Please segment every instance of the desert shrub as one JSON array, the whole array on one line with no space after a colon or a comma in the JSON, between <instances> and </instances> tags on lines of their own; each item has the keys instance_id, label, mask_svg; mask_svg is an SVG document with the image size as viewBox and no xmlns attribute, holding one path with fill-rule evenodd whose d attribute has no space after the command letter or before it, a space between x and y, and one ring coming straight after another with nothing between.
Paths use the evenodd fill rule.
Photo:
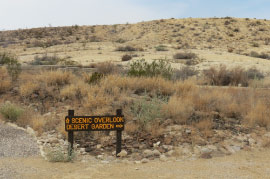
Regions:
<instances>
[{"instance_id":1,"label":"desert shrub","mask_svg":"<svg viewBox=\"0 0 270 179\"><path fill-rule=\"evenodd\" d=\"M35 56L33 61L29 63L32 65L59 65L57 64L64 65L74 65L78 64L77 62L67 59L62 59L56 55L48 55L47 53L41 56Z\"/></svg>"},{"instance_id":2,"label":"desert shrub","mask_svg":"<svg viewBox=\"0 0 270 179\"><path fill-rule=\"evenodd\" d=\"M127 51L137 51L138 49L134 47L127 45L128 46L123 46L116 48L116 51L122 51L126 52Z\"/></svg>"},{"instance_id":3,"label":"desert shrub","mask_svg":"<svg viewBox=\"0 0 270 179\"><path fill-rule=\"evenodd\" d=\"M253 47L259 47L260 46L259 43L255 42L252 42L251 45Z\"/></svg>"},{"instance_id":4,"label":"desert shrub","mask_svg":"<svg viewBox=\"0 0 270 179\"><path fill-rule=\"evenodd\" d=\"M21 108L15 105L8 102L1 106L0 111L1 115L3 116L6 121L15 122L17 121L19 117L23 114L24 110Z\"/></svg>"},{"instance_id":5,"label":"desert shrub","mask_svg":"<svg viewBox=\"0 0 270 179\"><path fill-rule=\"evenodd\" d=\"M37 92L40 88L40 84L36 83L33 83L33 81L28 81L20 85L19 90L20 95L24 97L28 97L32 95L33 93Z\"/></svg>"},{"instance_id":6,"label":"desert shrub","mask_svg":"<svg viewBox=\"0 0 270 179\"><path fill-rule=\"evenodd\" d=\"M156 51L168 51L167 46L163 45L160 45L155 47Z\"/></svg>"},{"instance_id":7,"label":"desert shrub","mask_svg":"<svg viewBox=\"0 0 270 179\"><path fill-rule=\"evenodd\" d=\"M11 88L11 79L9 77L7 69L4 67L0 67L0 93L4 93L5 92Z\"/></svg>"},{"instance_id":8,"label":"desert shrub","mask_svg":"<svg viewBox=\"0 0 270 179\"><path fill-rule=\"evenodd\" d=\"M58 148L54 149L47 149L46 153L46 157L49 162L69 162L75 159L75 152L73 151L70 156L64 152L61 148Z\"/></svg>"},{"instance_id":9,"label":"desert shrub","mask_svg":"<svg viewBox=\"0 0 270 179\"><path fill-rule=\"evenodd\" d=\"M241 67L237 67L230 70L227 69L226 66L222 65L219 68L219 69L212 67L210 69L206 70L203 72L205 77L207 78L210 85L223 86L231 85L236 86L237 86L240 84L243 86L248 86L248 78L247 74Z\"/></svg>"},{"instance_id":10,"label":"desert shrub","mask_svg":"<svg viewBox=\"0 0 270 179\"><path fill-rule=\"evenodd\" d=\"M163 110L166 117L171 119L175 122L173 123L182 124L186 124L187 121L192 114L194 110L194 106L191 100L187 98L175 96L171 96L168 102L168 104L163 104Z\"/></svg>"},{"instance_id":11,"label":"desert shrub","mask_svg":"<svg viewBox=\"0 0 270 179\"><path fill-rule=\"evenodd\" d=\"M8 72L11 77L13 81L17 79L21 71L21 65L18 61L18 59L14 56L13 56L10 54L4 53L0 53L0 65L6 65L7 67Z\"/></svg>"},{"instance_id":12,"label":"desert shrub","mask_svg":"<svg viewBox=\"0 0 270 179\"><path fill-rule=\"evenodd\" d=\"M162 105L164 102L163 100L156 97L154 97L149 100L145 99L138 100L133 103L130 108L131 112L136 119L136 123L140 126L140 130L145 130L149 127L147 126L150 125L156 120L161 118L162 120L163 116L163 112L161 111L162 107Z\"/></svg>"},{"instance_id":13,"label":"desert shrub","mask_svg":"<svg viewBox=\"0 0 270 179\"><path fill-rule=\"evenodd\" d=\"M104 74L96 72L95 72L90 75L85 74L84 77L86 83L91 84L96 84L100 82L100 81L104 76Z\"/></svg>"},{"instance_id":14,"label":"desert shrub","mask_svg":"<svg viewBox=\"0 0 270 179\"><path fill-rule=\"evenodd\" d=\"M117 73L120 71L120 68L110 61L106 62L98 63L96 66L98 74L99 73L105 75Z\"/></svg>"},{"instance_id":15,"label":"desert shrub","mask_svg":"<svg viewBox=\"0 0 270 179\"><path fill-rule=\"evenodd\" d=\"M266 59L270 59L270 55L267 54L262 52L263 53L257 53L259 52L252 51L250 54L251 57L259 58Z\"/></svg>"},{"instance_id":16,"label":"desert shrub","mask_svg":"<svg viewBox=\"0 0 270 179\"><path fill-rule=\"evenodd\" d=\"M73 74L69 72L65 72L59 70L55 71L46 71L40 74L40 80L45 81L45 83L49 86L61 86L67 84L69 84L74 77L74 75Z\"/></svg>"},{"instance_id":17,"label":"desert shrub","mask_svg":"<svg viewBox=\"0 0 270 179\"><path fill-rule=\"evenodd\" d=\"M168 79L171 79L172 75L172 68L169 62L161 59L152 61L151 63L147 63L143 58L142 60L138 60L131 63L129 68L128 75L131 76L136 76L138 77L143 76L150 77L161 76Z\"/></svg>"},{"instance_id":18,"label":"desert shrub","mask_svg":"<svg viewBox=\"0 0 270 179\"><path fill-rule=\"evenodd\" d=\"M251 68L246 71L248 79L253 79L254 80L255 79L260 80L264 78L264 76L258 69L254 68Z\"/></svg>"},{"instance_id":19,"label":"desert shrub","mask_svg":"<svg viewBox=\"0 0 270 179\"><path fill-rule=\"evenodd\" d=\"M132 59L132 56L127 54L126 54L122 56L122 61L128 61Z\"/></svg>"},{"instance_id":20,"label":"desert shrub","mask_svg":"<svg viewBox=\"0 0 270 179\"><path fill-rule=\"evenodd\" d=\"M125 43L127 41L121 38L118 39L114 42L121 43Z\"/></svg>"},{"instance_id":21,"label":"desert shrub","mask_svg":"<svg viewBox=\"0 0 270 179\"><path fill-rule=\"evenodd\" d=\"M197 55L195 53L187 52L178 52L180 53L176 53L173 57L175 59L193 59L197 58Z\"/></svg>"},{"instance_id":22,"label":"desert shrub","mask_svg":"<svg viewBox=\"0 0 270 179\"><path fill-rule=\"evenodd\" d=\"M257 125L262 126L260 127L265 127L269 128L270 127L269 114L270 116L269 108L269 104L268 107L265 103L258 101L252 109L251 107L251 109L246 116L246 121L249 125L253 127Z\"/></svg>"},{"instance_id":23,"label":"desert shrub","mask_svg":"<svg viewBox=\"0 0 270 179\"><path fill-rule=\"evenodd\" d=\"M177 79L184 80L185 80L189 78L190 77L194 76L198 74L198 71L193 68L194 67L185 66L183 67L181 67L180 70L174 70L172 79L175 80L179 80Z\"/></svg>"}]
</instances>

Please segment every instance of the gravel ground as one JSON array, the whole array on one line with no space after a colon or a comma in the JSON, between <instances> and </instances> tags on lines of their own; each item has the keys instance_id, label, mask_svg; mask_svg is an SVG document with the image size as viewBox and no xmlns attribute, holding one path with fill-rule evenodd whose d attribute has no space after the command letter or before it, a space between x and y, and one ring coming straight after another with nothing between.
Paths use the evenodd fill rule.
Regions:
<instances>
[{"instance_id":1,"label":"gravel ground","mask_svg":"<svg viewBox=\"0 0 270 179\"><path fill-rule=\"evenodd\" d=\"M11 158L22 157L24 158L32 156L38 156L39 154L39 149L35 139L26 132L25 131L2 123L0 123L0 160L6 158ZM0 165L0 178L20 178L20 177L13 168L12 166L5 164L7 165Z\"/></svg>"}]
</instances>

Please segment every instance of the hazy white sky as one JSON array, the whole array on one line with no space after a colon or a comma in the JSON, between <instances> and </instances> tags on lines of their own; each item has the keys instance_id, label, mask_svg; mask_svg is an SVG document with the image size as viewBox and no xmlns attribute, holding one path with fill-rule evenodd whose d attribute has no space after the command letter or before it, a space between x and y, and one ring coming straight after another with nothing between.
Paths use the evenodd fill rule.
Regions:
<instances>
[{"instance_id":1,"label":"hazy white sky","mask_svg":"<svg viewBox=\"0 0 270 179\"><path fill-rule=\"evenodd\" d=\"M52 26L81 25L109 24L124 23L131 23L156 19L166 18L205 17L223 17L227 16L238 17L245 17L266 19L270 19L270 0L0 0L0 30L16 29L21 28L42 27L52 25Z\"/></svg>"}]
</instances>

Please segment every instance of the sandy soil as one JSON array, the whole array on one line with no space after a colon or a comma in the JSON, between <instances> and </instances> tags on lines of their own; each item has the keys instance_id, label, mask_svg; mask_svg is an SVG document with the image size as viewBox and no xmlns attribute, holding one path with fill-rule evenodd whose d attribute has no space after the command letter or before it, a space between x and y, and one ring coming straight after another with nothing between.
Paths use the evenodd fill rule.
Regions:
<instances>
[{"instance_id":1,"label":"sandy soil","mask_svg":"<svg viewBox=\"0 0 270 179\"><path fill-rule=\"evenodd\" d=\"M202 159L191 161L180 161L166 162L154 161L144 164L108 163L110 164L95 163L94 161L84 162L77 161L73 163L50 163L39 157L25 158L4 158L0 159L0 168L7 167L14 173L13 177L16 178L98 178L102 179L107 178L270 178L270 150L266 150L264 151L255 151L251 152L243 151L234 155L225 157L209 159Z\"/></svg>"}]
</instances>

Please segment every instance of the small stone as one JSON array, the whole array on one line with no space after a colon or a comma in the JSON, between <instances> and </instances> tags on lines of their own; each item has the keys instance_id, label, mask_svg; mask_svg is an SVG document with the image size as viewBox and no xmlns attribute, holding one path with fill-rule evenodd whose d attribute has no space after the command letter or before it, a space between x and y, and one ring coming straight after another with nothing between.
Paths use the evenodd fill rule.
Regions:
<instances>
[{"instance_id":1,"label":"small stone","mask_svg":"<svg viewBox=\"0 0 270 179\"><path fill-rule=\"evenodd\" d=\"M51 138L47 141L50 143L58 143L59 142L57 138Z\"/></svg>"},{"instance_id":2,"label":"small stone","mask_svg":"<svg viewBox=\"0 0 270 179\"><path fill-rule=\"evenodd\" d=\"M187 134L191 134L191 129L186 129L185 132Z\"/></svg>"},{"instance_id":3,"label":"small stone","mask_svg":"<svg viewBox=\"0 0 270 179\"><path fill-rule=\"evenodd\" d=\"M168 160L166 156L164 155L160 155L160 161L163 161L164 162Z\"/></svg>"},{"instance_id":4,"label":"small stone","mask_svg":"<svg viewBox=\"0 0 270 179\"><path fill-rule=\"evenodd\" d=\"M101 144L97 144L96 148L99 149L101 149L102 145Z\"/></svg>"},{"instance_id":5,"label":"small stone","mask_svg":"<svg viewBox=\"0 0 270 179\"><path fill-rule=\"evenodd\" d=\"M141 164L141 161L136 161L133 163L137 164Z\"/></svg>"},{"instance_id":6,"label":"small stone","mask_svg":"<svg viewBox=\"0 0 270 179\"><path fill-rule=\"evenodd\" d=\"M106 161L101 161L102 164L109 164L109 161L108 161L104 160Z\"/></svg>"},{"instance_id":7,"label":"small stone","mask_svg":"<svg viewBox=\"0 0 270 179\"><path fill-rule=\"evenodd\" d=\"M85 148L80 148L80 152L83 153L85 152Z\"/></svg>"},{"instance_id":8,"label":"small stone","mask_svg":"<svg viewBox=\"0 0 270 179\"><path fill-rule=\"evenodd\" d=\"M91 152L91 148L87 147L86 149L85 147L85 152Z\"/></svg>"},{"instance_id":9,"label":"small stone","mask_svg":"<svg viewBox=\"0 0 270 179\"><path fill-rule=\"evenodd\" d=\"M174 150L171 150L166 153L168 156L172 156L174 152Z\"/></svg>"},{"instance_id":10,"label":"small stone","mask_svg":"<svg viewBox=\"0 0 270 179\"><path fill-rule=\"evenodd\" d=\"M145 149L143 153L144 157L150 157L154 155L154 152L148 149L146 149L146 151Z\"/></svg>"},{"instance_id":11,"label":"small stone","mask_svg":"<svg viewBox=\"0 0 270 179\"><path fill-rule=\"evenodd\" d=\"M144 158L141 160L141 163L148 163L150 161L148 159Z\"/></svg>"},{"instance_id":12,"label":"small stone","mask_svg":"<svg viewBox=\"0 0 270 179\"><path fill-rule=\"evenodd\" d=\"M103 155L99 155L98 154L97 159L103 159L105 157Z\"/></svg>"},{"instance_id":13,"label":"small stone","mask_svg":"<svg viewBox=\"0 0 270 179\"><path fill-rule=\"evenodd\" d=\"M121 157L126 157L127 155L127 151L123 150L121 152L116 155L120 157L123 158Z\"/></svg>"},{"instance_id":14,"label":"small stone","mask_svg":"<svg viewBox=\"0 0 270 179\"><path fill-rule=\"evenodd\" d=\"M154 156L160 156L161 154L156 148L153 152Z\"/></svg>"}]
</instances>

